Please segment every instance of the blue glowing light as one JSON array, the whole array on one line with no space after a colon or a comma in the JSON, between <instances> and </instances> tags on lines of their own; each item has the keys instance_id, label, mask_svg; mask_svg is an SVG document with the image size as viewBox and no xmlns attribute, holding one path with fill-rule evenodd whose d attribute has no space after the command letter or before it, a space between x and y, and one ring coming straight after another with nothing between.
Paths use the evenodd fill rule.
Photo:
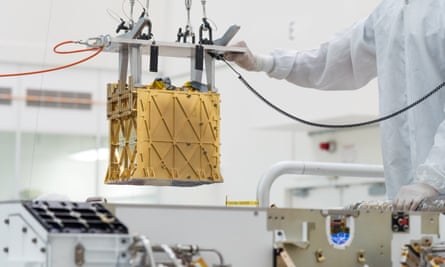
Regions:
<instances>
[{"instance_id":1,"label":"blue glowing light","mask_svg":"<svg viewBox=\"0 0 445 267\"><path fill-rule=\"evenodd\" d=\"M331 239L334 244L337 245L344 245L349 239L351 234L343 232L338 232L340 233L333 234L331 235Z\"/></svg>"}]
</instances>

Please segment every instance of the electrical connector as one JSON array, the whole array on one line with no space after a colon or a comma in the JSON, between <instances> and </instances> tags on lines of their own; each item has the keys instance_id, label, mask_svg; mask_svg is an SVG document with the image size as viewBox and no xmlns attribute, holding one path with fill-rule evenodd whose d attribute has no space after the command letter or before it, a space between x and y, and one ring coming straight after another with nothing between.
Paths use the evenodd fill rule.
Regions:
<instances>
[{"instance_id":1,"label":"electrical connector","mask_svg":"<svg viewBox=\"0 0 445 267\"><path fill-rule=\"evenodd\" d=\"M75 41L74 43L85 45L92 48L106 47L110 45L111 41L111 36L109 35L101 35L97 37L91 37L84 41L83 40Z\"/></svg>"}]
</instances>

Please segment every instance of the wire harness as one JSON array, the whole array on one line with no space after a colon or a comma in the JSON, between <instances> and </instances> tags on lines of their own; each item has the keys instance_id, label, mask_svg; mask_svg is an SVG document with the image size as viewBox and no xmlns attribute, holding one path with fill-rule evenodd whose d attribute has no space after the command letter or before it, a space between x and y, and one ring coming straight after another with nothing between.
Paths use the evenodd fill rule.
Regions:
<instances>
[{"instance_id":1,"label":"wire harness","mask_svg":"<svg viewBox=\"0 0 445 267\"><path fill-rule=\"evenodd\" d=\"M226 63L229 68L234 72L245 86L255 95L261 100L273 109L285 116L291 119L310 126L324 128L351 128L360 127L382 122L392 118L401 114L413 108L423 102L431 96L435 94L445 86L445 82L443 82L432 90L419 99L404 107L399 109L392 113L383 116L376 119L355 123L347 124L326 124L309 121L296 116L284 110L271 102L262 95L252 87L238 71L222 56L218 56L217 59L221 60Z\"/></svg>"},{"instance_id":2,"label":"wire harness","mask_svg":"<svg viewBox=\"0 0 445 267\"><path fill-rule=\"evenodd\" d=\"M74 62L64 65L51 68L44 69L33 71L14 73L0 74L0 77L12 77L39 74L56 71L72 67L79 64L86 62L100 54L103 50L103 45L95 47L91 47L82 49L64 50L65 51L58 50L63 46L70 44L81 44L84 42L78 41L65 41L54 45L53 52L57 54L70 54L86 52L95 51L94 53L86 57Z\"/></svg>"}]
</instances>

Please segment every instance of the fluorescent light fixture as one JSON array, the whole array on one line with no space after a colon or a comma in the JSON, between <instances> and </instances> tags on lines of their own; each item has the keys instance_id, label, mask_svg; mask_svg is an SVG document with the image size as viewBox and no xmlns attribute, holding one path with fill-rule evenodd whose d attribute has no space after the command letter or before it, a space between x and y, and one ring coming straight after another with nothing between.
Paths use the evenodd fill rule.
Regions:
<instances>
[{"instance_id":1,"label":"fluorescent light fixture","mask_svg":"<svg viewBox=\"0 0 445 267\"><path fill-rule=\"evenodd\" d=\"M69 155L69 158L73 160L85 162L103 161L108 159L109 153L109 149L107 148L101 148L97 149L93 149L82 151Z\"/></svg>"}]
</instances>

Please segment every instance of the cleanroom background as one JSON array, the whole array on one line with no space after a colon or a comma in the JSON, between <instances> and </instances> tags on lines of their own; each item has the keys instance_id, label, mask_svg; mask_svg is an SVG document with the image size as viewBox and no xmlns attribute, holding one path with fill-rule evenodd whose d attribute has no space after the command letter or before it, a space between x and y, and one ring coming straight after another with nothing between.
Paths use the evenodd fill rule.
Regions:
<instances>
[{"instance_id":1,"label":"cleanroom background","mask_svg":"<svg viewBox=\"0 0 445 267\"><path fill-rule=\"evenodd\" d=\"M61 71L22 77L0 78L0 88L11 91L12 101L0 101L0 200L32 198L42 194L55 193L65 195L73 200L81 201L91 196L102 196L114 201L171 204L223 205L226 198L233 200L255 200L258 179L272 164L284 160L313 160L370 163L381 163L378 127L342 132L325 132L303 126L284 117L271 109L250 93L232 72L223 63L217 63L216 85L221 95L221 169L225 183L191 188L170 188L103 185L108 159L88 160L73 159L73 154L90 149L97 150L108 147L108 123L106 117L106 84L118 80L118 54L102 53L99 57L80 65ZM11 73L52 67L72 62L83 55L57 55L52 52L53 46L62 41L84 39L104 34L114 35L118 22L109 13L124 17L122 0L69 1L65 0L3 1L0 13L0 73ZM379 4L377 0L360 1L354 0L296 0L265 1L243 0L207 0L207 16L217 25L213 36L220 37L231 24L241 25L241 29L232 41L245 40L255 53L269 53L273 48L312 49L355 22L367 16ZM250 83L275 104L292 113L310 120L334 122L372 118L378 115L378 93L376 80L360 90L350 91L324 92L297 87L284 81L272 80L265 74L240 71ZM313 205L325 205L322 200L339 198L339 204L363 197L364 188L342 187L342 194L324 186L334 183L329 179L305 178L298 180L287 177L274 184L271 200L279 205L297 205L288 195L306 183L310 187L320 185L319 194L309 198ZM149 13L152 20L155 40L175 41L178 28L184 26L187 20L183 0L151 0ZM29 106L24 99L29 89L90 93L94 103L90 109ZM161 58L159 64L159 73L149 73L146 57L143 82L147 84L157 77L171 77L173 83L180 85L189 79L189 63L186 59ZM192 7L192 23L197 34L202 16L201 1L195 0ZM333 139L338 142L337 152L332 154L319 151L317 143ZM129 14L127 2L124 7Z\"/></svg>"}]
</instances>

